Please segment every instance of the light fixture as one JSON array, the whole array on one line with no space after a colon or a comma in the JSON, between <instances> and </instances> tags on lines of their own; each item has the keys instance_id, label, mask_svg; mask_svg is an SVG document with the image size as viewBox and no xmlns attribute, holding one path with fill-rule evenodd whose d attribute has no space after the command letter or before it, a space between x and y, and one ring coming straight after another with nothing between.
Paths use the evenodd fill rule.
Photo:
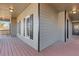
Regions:
<instances>
[{"instance_id":1,"label":"light fixture","mask_svg":"<svg viewBox=\"0 0 79 59\"><path fill-rule=\"evenodd\" d=\"M74 14L76 14L78 12L75 10L71 12Z\"/></svg>"},{"instance_id":2,"label":"light fixture","mask_svg":"<svg viewBox=\"0 0 79 59\"><path fill-rule=\"evenodd\" d=\"M11 13L14 11L13 7L10 7L9 10Z\"/></svg>"},{"instance_id":3,"label":"light fixture","mask_svg":"<svg viewBox=\"0 0 79 59\"><path fill-rule=\"evenodd\" d=\"M10 12L13 12L13 9L11 9Z\"/></svg>"},{"instance_id":4,"label":"light fixture","mask_svg":"<svg viewBox=\"0 0 79 59\"><path fill-rule=\"evenodd\" d=\"M75 5L72 10L72 13L75 14L77 13L77 9Z\"/></svg>"}]
</instances>

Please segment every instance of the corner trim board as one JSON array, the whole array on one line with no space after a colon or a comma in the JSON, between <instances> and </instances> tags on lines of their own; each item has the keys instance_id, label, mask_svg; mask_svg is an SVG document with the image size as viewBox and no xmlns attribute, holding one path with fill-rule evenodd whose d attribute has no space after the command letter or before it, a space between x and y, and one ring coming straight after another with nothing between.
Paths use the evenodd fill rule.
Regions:
<instances>
[{"instance_id":1,"label":"corner trim board","mask_svg":"<svg viewBox=\"0 0 79 59\"><path fill-rule=\"evenodd\" d=\"M65 37L64 41L66 42L66 9L65 11L65 21L63 22L65 22L64 26L65 24L64 31L64 37Z\"/></svg>"},{"instance_id":2,"label":"corner trim board","mask_svg":"<svg viewBox=\"0 0 79 59\"><path fill-rule=\"evenodd\" d=\"M38 18L39 22L38 33L38 52L40 52L40 3L38 3Z\"/></svg>"}]
</instances>

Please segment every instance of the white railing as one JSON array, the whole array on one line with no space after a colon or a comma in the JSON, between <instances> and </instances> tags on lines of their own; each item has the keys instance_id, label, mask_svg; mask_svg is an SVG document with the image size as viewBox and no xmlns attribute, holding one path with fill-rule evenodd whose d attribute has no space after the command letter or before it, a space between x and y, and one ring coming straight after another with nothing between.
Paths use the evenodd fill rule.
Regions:
<instances>
[{"instance_id":1,"label":"white railing","mask_svg":"<svg viewBox=\"0 0 79 59\"><path fill-rule=\"evenodd\" d=\"M0 35L9 35L10 34L10 30L0 30Z\"/></svg>"}]
</instances>

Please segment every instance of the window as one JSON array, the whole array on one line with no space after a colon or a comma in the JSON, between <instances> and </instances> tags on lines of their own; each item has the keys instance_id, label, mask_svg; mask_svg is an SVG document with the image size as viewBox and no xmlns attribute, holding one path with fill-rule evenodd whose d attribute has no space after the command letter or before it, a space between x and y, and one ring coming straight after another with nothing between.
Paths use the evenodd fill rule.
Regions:
<instances>
[{"instance_id":1,"label":"window","mask_svg":"<svg viewBox=\"0 0 79 59\"><path fill-rule=\"evenodd\" d=\"M21 21L19 21L18 26L18 32L21 36Z\"/></svg>"},{"instance_id":2,"label":"window","mask_svg":"<svg viewBox=\"0 0 79 59\"><path fill-rule=\"evenodd\" d=\"M23 34L25 37L25 17L24 19L23 26L24 24L23 29Z\"/></svg>"},{"instance_id":3,"label":"window","mask_svg":"<svg viewBox=\"0 0 79 59\"><path fill-rule=\"evenodd\" d=\"M30 39L33 39L33 15L31 15L30 18Z\"/></svg>"},{"instance_id":4,"label":"window","mask_svg":"<svg viewBox=\"0 0 79 59\"><path fill-rule=\"evenodd\" d=\"M33 13L31 16L26 19L26 24L27 28L25 29L27 29L26 33L27 31L27 36L31 39L33 39Z\"/></svg>"},{"instance_id":5,"label":"window","mask_svg":"<svg viewBox=\"0 0 79 59\"><path fill-rule=\"evenodd\" d=\"M30 20L31 19L27 18L27 36L30 36Z\"/></svg>"}]
</instances>

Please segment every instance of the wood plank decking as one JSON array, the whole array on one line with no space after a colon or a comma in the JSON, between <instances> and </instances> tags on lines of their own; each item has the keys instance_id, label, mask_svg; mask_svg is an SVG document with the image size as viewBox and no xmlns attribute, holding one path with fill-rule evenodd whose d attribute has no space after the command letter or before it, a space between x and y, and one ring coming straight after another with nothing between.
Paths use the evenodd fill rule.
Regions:
<instances>
[{"instance_id":1,"label":"wood plank decking","mask_svg":"<svg viewBox=\"0 0 79 59\"><path fill-rule=\"evenodd\" d=\"M19 39L15 37L7 36L0 36L0 56L31 56L39 54L38 53L38 52L29 46Z\"/></svg>"},{"instance_id":2,"label":"wood plank decking","mask_svg":"<svg viewBox=\"0 0 79 59\"><path fill-rule=\"evenodd\" d=\"M73 37L71 40L67 40L69 41L65 43L63 42L58 42L52 45L38 53L38 52L28 45L19 39L15 37L7 36L0 36L0 56L79 56L79 36L77 36Z\"/></svg>"}]
</instances>

